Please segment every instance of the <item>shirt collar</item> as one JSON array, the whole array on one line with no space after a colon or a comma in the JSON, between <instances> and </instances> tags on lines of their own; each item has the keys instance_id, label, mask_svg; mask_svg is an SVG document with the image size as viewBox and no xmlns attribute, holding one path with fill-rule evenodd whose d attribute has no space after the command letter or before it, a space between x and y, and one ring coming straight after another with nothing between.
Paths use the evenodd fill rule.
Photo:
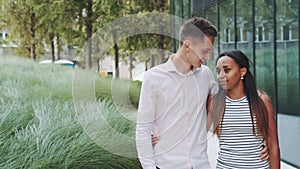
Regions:
<instances>
[{"instance_id":1,"label":"shirt collar","mask_svg":"<svg viewBox=\"0 0 300 169\"><path fill-rule=\"evenodd\" d=\"M194 73L200 68L194 68L187 73L188 74L183 74L176 69L176 67L173 62L172 59L175 55L174 53L173 55L171 55L166 63L168 73L169 72L175 72L181 75L189 75Z\"/></svg>"}]
</instances>

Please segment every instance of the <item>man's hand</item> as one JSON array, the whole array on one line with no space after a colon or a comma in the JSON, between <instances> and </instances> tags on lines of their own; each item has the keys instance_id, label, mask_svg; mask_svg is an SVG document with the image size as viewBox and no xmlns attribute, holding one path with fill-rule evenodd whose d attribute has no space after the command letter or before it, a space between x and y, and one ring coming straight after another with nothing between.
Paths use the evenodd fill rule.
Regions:
<instances>
[{"instance_id":1,"label":"man's hand","mask_svg":"<svg viewBox=\"0 0 300 169\"><path fill-rule=\"evenodd\" d=\"M269 160L269 154L266 141L264 139L263 146L264 148L263 149L260 153L260 159L263 160Z\"/></svg>"}]
</instances>

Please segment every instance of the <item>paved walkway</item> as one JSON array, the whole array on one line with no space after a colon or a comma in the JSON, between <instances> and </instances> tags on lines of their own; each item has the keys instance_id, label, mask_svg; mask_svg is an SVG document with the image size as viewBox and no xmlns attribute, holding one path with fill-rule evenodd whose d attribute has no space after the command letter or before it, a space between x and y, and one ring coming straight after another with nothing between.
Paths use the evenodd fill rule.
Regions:
<instances>
[{"instance_id":1,"label":"paved walkway","mask_svg":"<svg viewBox=\"0 0 300 169\"><path fill-rule=\"evenodd\" d=\"M300 167L300 145L299 147L300 139L300 116L295 116L282 114L278 114L278 127L279 141L281 152L281 158L284 160L296 165Z\"/></svg>"}]
</instances>

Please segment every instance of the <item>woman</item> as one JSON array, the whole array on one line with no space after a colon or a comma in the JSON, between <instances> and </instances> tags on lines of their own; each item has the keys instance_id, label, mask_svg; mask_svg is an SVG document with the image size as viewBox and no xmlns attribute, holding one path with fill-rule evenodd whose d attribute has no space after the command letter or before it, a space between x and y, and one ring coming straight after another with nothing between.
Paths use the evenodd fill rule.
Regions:
<instances>
[{"instance_id":1,"label":"woman","mask_svg":"<svg viewBox=\"0 0 300 169\"><path fill-rule=\"evenodd\" d=\"M255 80L250 70L249 60L245 54L238 50L221 53L216 61L216 67L217 77L221 88L218 94L214 97L210 108L210 112L208 118L208 124L215 121L213 129L218 136L220 149L217 160L217 168L257 168L261 169L266 168L276 169L280 168L280 153L276 126L274 118L274 111L271 100L267 94L256 89ZM263 141L266 140L269 156L269 161L263 160L260 159L260 152L263 148Z\"/></svg>"}]
</instances>

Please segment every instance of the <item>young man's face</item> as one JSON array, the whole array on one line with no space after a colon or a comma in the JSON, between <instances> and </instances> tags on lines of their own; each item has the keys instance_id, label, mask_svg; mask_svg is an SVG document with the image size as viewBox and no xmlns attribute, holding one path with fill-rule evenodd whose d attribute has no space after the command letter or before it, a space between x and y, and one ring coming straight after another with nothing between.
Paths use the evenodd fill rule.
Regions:
<instances>
[{"instance_id":1,"label":"young man's face","mask_svg":"<svg viewBox=\"0 0 300 169\"><path fill-rule=\"evenodd\" d=\"M206 36L203 41L191 41L189 54L187 58L189 62L193 67L197 68L201 66L205 61L210 59L212 55L213 50L214 38L213 36Z\"/></svg>"}]
</instances>

